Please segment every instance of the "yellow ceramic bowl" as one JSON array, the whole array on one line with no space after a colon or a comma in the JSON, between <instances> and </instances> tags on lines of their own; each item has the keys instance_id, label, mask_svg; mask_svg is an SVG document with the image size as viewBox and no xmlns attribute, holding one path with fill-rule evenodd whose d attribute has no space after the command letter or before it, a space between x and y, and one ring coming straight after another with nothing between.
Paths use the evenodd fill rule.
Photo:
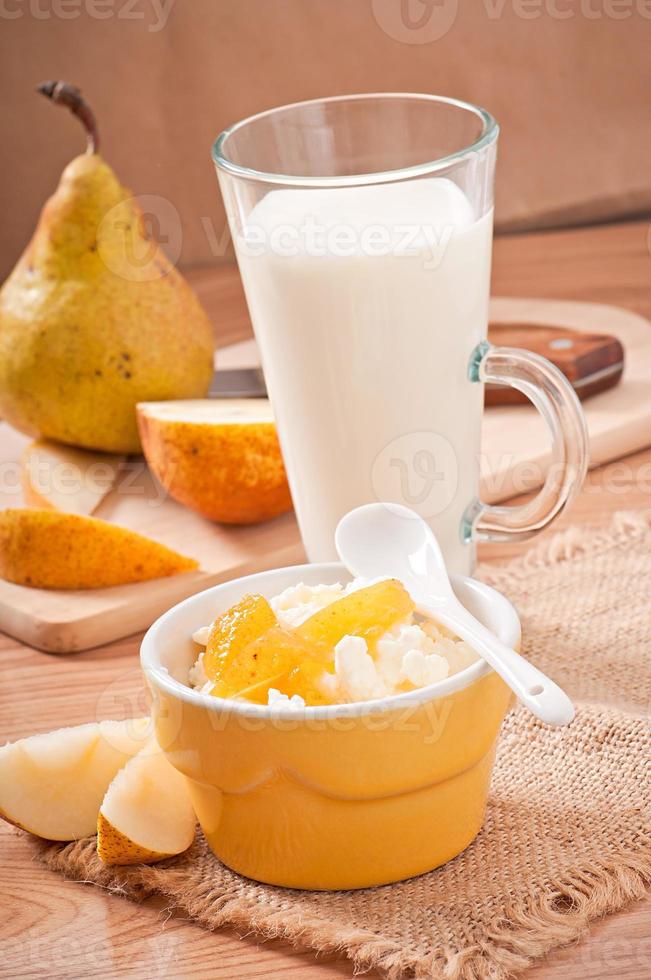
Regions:
<instances>
[{"instance_id":1,"label":"yellow ceramic bowl","mask_svg":"<svg viewBox=\"0 0 651 980\"><path fill-rule=\"evenodd\" d=\"M158 741L172 764L187 776L198 818L212 850L227 866L246 876L266 883L305 889L350 889L392 882L431 870L457 855L474 839L482 824L498 732L511 700L510 690L483 660L431 687L370 702L303 709L272 708L203 695L187 687L188 670L199 652L190 635L251 591L270 597L300 581L313 585L351 579L341 564L334 563L297 566L254 574L207 590L180 603L158 619L143 639L141 661L151 693ZM516 611L500 593L473 579L457 577L452 580L459 599L508 645L519 646L520 627Z\"/></svg>"}]
</instances>

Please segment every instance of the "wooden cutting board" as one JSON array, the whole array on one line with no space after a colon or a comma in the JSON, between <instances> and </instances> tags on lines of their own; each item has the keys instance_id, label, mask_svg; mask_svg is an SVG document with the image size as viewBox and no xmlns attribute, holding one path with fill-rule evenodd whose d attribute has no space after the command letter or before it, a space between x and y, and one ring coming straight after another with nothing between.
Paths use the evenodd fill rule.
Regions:
<instances>
[{"instance_id":1,"label":"wooden cutting board","mask_svg":"<svg viewBox=\"0 0 651 980\"><path fill-rule=\"evenodd\" d=\"M95 514L148 535L199 560L202 569L181 576L101 590L66 592L35 590L0 582L0 629L29 644L54 653L71 653L106 643L148 627L155 618L180 599L219 582L257 570L305 560L293 514L286 515L261 525L245 528L223 527L206 521L164 496L139 458L129 461L122 477ZM651 444L651 323L640 316L617 308L591 304L542 300L494 299L491 308L491 319L503 323L548 324L617 336L626 350L626 366L621 385L584 402L590 436L592 467ZM482 441L482 496L493 503L537 486L550 456L544 423L531 407L515 405L486 409ZM28 440L1 422L0 427L0 507L23 505L17 460ZM253 340L220 350L220 367L250 366L259 363Z\"/></svg>"}]
</instances>

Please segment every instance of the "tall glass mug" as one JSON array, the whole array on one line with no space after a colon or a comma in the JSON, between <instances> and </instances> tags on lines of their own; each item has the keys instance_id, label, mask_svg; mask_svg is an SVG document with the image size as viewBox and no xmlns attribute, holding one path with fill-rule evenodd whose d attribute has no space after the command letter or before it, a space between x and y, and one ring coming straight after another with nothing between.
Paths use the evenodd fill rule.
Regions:
<instances>
[{"instance_id":1,"label":"tall glass mug","mask_svg":"<svg viewBox=\"0 0 651 980\"><path fill-rule=\"evenodd\" d=\"M401 502L415 509L432 524L451 570L466 573L473 569L475 540L528 536L546 526L568 501L585 474L587 455L585 425L573 388L549 362L527 351L492 347L486 342L492 233L494 170L498 125L485 110L454 100L425 95L379 94L316 100L274 109L241 122L218 136L213 154L273 408L304 546L311 562L335 559L333 534L339 518L355 505L378 500ZM532 502L508 508L487 506L479 500L479 460L484 381L514 386L529 397L548 422L554 458L541 492Z\"/></svg>"}]
</instances>

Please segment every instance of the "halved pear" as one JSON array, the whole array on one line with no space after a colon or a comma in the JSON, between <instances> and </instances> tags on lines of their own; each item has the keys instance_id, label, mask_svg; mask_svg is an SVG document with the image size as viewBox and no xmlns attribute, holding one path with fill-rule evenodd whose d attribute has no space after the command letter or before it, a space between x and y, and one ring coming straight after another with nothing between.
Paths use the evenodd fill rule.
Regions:
<instances>
[{"instance_id":1,"label":"halved pear","mask_svg":"<svg viewBox=\"0 0 651 980\"><path fill-rule=\"evenodd\" d=\"M27 446L21 458L21 474L25 501L31 506L84 515L92 514L115 483L119 471L126 457L118 455L99 453L67 446L46 440L37 440Z\"/></svg>"},{"instance_id":2,"label":"halved pear","mask_svg":"<svg viewBox=\"0 0 651 980\"><path fill-rule=\"evenodd\" d=\"M271 518L291 509L292 502L271 407L268 399L214 399L144 402L137 405L138 426L144 454L151 470L170 496L209 519L230 524L251 524Z\"/></svg>"},{"instance_id":3,"label":"halved pear","mask_svg":"<svg viewBox=\"0 0 651 980\"><path fill-rule=\"evenodd\" d=\"M124 865L155 862L181 853L189 847L194 839L196 818L190 799L185 777L170 764L154 739L115 776L108 788L100 809L97 821L97 853L105 864Z\"/></svg>"},{"instance_id":4,"label":"halved pear","mask_svg":"<svg viewBox=\"0 0 651 980\"><path fill-rule=\"evenodd\" d=\"M108 786L122 767L141 750L151 736L151 723L148 717L132 720L91 723L24 738L0 747L0 817L37 836L52 840L75 840L95 833L99 809Z\"/></svg>"}]
</instances>

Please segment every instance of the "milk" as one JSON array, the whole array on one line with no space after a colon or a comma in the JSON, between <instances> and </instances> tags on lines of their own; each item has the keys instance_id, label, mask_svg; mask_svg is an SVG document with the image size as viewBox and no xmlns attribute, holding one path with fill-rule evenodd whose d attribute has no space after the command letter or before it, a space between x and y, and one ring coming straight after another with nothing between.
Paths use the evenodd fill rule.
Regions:
<instances>
[{"instance_id":1,"label":"milk","mask_svg":"<svg viewBox=\"0 0 651 980\"><path fill-rule=\"evenodd\" d=\"M279 433L302 536L311 562L336 559L333 536L338 519L353 506L383 498L411 506L431 522L451 569L468 573L474 561L471 547L461 542L460 529L464 512L478 492L478 461L483 389L467 380L469 357L486 332L492 231L492 211L476 220L466 196L452 181L440 177L387 184L346 188L272 190L254 206L236 236L236 250Z\"/></svg>"}]
</instances>

